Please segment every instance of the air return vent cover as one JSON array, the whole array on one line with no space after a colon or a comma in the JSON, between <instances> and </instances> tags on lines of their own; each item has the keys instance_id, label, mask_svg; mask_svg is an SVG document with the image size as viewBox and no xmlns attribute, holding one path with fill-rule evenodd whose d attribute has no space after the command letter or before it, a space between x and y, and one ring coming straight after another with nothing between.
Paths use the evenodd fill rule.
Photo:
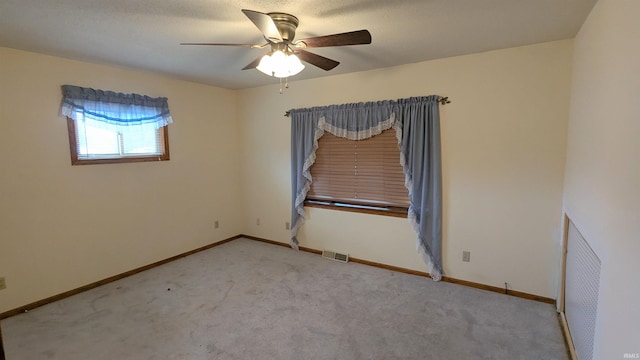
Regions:
<instances>
[{"instance_id":1,"label":"air return vent cover","mask_svg":"<svg viewBox=\"0 0 640 360\"><path fill-rule=\"evenodd\" d=\"M349 258L348 254L344 254L326 250L322 250L322 257L328 259L343 262L348 262Z\"/></svg>"},{"instance_id":2,"label":"air return vent cover","mask_svg":"<svg viewBox=\"0 0 640 360\"><path fill-rule=\"evenodd\" d=\"M575 226L573 222L569 222L566 259L565 292L565 313L572 340L579 359L584 360L593 359L593 352L600 283L601 261Z\"/></svg>"}]
</instances>

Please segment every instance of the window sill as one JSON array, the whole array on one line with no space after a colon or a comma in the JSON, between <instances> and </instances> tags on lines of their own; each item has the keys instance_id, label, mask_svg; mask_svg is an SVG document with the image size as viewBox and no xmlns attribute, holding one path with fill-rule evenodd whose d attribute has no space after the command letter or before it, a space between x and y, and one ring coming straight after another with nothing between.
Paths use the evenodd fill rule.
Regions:
<instances>
[{"instance_id":1,"label":"window sill","mask_svg":"<svg viewBox=\"0 0 640 360\"><path fill-rule=\"evenodd\" d=\"M342 211L360 213L378 215L402 218L407 218L407 209L399 208L391 208L373 207L349 204L343 203L327 202L312 200L305 200L304 205L306 207L310 207Z\"/></svg>"},{"instance_id":2,"label":"window sill","mask_svg":"<svg viewBox=\"0 0 640 360\"><path fill-rule=\"evenodd\" d=\"M146 162L151 162L166 161L170 160L168 153L163 155L137 156L118 157L110 158L80 158L80 159L72 157L71 161L72 165L82 165L105 164L118 164L123 163Z\"/></svg>"}]
</instances>

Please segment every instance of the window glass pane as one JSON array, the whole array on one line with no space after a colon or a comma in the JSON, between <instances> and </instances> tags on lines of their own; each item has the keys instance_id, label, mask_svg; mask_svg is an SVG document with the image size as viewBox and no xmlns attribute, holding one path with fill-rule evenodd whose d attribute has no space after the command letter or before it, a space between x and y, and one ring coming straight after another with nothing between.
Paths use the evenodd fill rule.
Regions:
<instances>
[{"instance_id":1,"label":"window glass pane","mask_svg":"<svg viewBox=\"0 0 640 360\"><path fill-rule=\"evenodd\" d=\"M158 140L159 138L158 134L160 130L155 128L155 124L142 124L144 125L139 125L120 128L123 144L123 155L137 155L142 154L146 155L151 154L161 154L162 150L161 145Z\"/></svg>"},{"instance_id":2,"label":"window glass pane","mask_svg":"<svg viewBox=\"0 0 640 360\"><path fill-rule=\"evenodd\" d=\"M118 136L117 132L99 127L94 120L88 119L81 120L76 121L78 140L78 156L105 155L120 155Z\"/></svg>"},{"instance_id":3,"label":"window glass pane","mask_svg":"<svg viewBox=\"0 0 640 360\"><path fill-rule=\"evenodd\" d=\"M76 125L78 151L78 156L83 158L120 157L146 155L163 155L162 129L156 129L155 124L145 124L129 126L106 126L102 122L86 117L83 118L80 113Z\"/></svg>"}]
</instances>

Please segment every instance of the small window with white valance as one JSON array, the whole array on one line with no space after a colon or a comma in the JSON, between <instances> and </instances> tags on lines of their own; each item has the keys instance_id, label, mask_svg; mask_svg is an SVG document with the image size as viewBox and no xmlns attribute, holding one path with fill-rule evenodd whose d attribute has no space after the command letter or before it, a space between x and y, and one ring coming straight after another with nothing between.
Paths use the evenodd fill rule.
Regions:
<instances>
[{"instance_id":1,"label":"small window with white valance","mask_svg":"<svg viewBox=\"0 0 640 360\"><path fill-rule=\"evenodd\" d=\"M72 165L116 163L148 161L162 161L170 159L168 133L167 125L172 123L167 97L154 98L144 95L119 93L67 85L63 85L62 90L63 94L61 114L67 118Z\"/></svg>"}]
</instances>

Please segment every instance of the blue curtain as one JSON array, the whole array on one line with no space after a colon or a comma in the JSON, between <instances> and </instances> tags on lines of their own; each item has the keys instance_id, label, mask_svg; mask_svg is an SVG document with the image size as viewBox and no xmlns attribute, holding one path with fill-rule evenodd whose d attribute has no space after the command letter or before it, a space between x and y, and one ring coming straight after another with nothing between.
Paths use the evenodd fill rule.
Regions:
<instances>
[{"instance_id":1,"label":"blue curtain","mask_svg":"<svg viewBox=\"0 0 640 360\"><path fill-rule=\"evenodd\" d=\"M167 98L162 97L154 98L148 96L135 94L126 94L68 85L62 85L62 91L63 95L61 109L61 115L77 120L86 118L98 121L104 124L119 126L126 126L146 124L155 124L157 128L165 126L173 122L169 110Z\"/></svg>"},{"instance_id":2,"label":"blue curtain","mask_svg":"<svg viewBox=\"0 0 640 360\"><path fill-rule=\"evenodd\" d=\"M379 134L383 131L392 128L396 131L400 153L400 159L405 175L405 185L409 191L410 206L408 212L408 218L417 234L417 248L429 266L431 277L437 281L441 279L443 273L442 262L442 208L440 136L438 96L433 96L363 103L338 105L290 110L291 124L291 168L292 184L291 247L298 248L297 232L304 222L304 201L312 181L310 169L314 162L318 141L326 131L336 136L356 140L362 140Z\"/></svg>"},{"instance_id":3,"label":"blue curtain","mask_svg":"<svg viewBox=\"0 0 640 360\"><path fill-rule=\"evenodd\" d=\"M443 273L442 262L442 190L440 128L438 96L432 96L423 98L398 99L399 106L400 150L401 161L405 174L405 185L409 192L410 206L408 212L408 218L417 234L417 247L425 259L430 265L430 273L434 280L440 280Z\"/></svg>"}]
</instances>

